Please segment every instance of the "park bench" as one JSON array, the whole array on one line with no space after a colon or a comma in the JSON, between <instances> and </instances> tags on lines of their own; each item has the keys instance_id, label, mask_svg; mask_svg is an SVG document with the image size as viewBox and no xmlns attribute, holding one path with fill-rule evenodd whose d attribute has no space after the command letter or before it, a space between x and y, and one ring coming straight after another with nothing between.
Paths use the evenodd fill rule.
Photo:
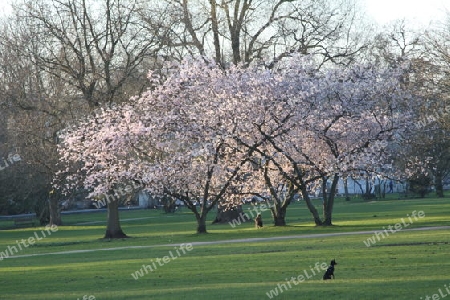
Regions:
<instances>
[{"instance_id":1,"label":"park bench","mask_svg":"<svg viewBox=\"0 0 450 300\"><path fill-rule=\"evenodd\" d=\"M15 218L14 219L14 223L16 227L22 225L30 225L35 226L35 216L23 216Z\"/></svg>"}]
</instances>

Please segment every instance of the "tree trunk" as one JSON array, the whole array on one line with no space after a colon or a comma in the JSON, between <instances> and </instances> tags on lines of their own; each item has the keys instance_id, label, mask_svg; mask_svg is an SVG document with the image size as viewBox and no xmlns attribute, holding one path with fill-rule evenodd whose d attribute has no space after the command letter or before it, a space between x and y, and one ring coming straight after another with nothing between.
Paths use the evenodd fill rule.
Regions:
<instances>
[{"instance_id":1,"label":"tree trunk","mask_svg":"<svg viewBox=\"0 0 450 300\"><path fill-rule=\"evenodd\" d=\"M241 60L240 51L240 40L239 31L237 30L238 32L233 35L233 33L231 39L231 40L233 56L233 62L234 64L238 64Z\"/></svg>"},{"instance_id":2,"label":"tree trunk","mask_svg":"<svg viewBox=\"0 0 450 300\"><path fill-rule=\"evenodd\" d=\"M322 204L323 208L322 212L323 218L325 221L327 216L326 212L328 209L328 196L329 190L328 192L327 185L328 181L327 177L322 177L322 198L323 196ZM323 221L322 225L326 225Z\"/></svg>"},{"instance_id":3,"label":"tree trunk","mask_svg":"<svg viewBox=\"0 0 450 300\"><path fill-rule=\"evenodd\" d=\"M322 225L327 226L332 226L332 213L334 205L334 201L336 192L337 185L339 180L339 175L335 174L328 194L326 198L324 194L324 198L324 209L324 221Z\"/></svg>"},{"instance_id":4,"label":"tree trunk","mask_svg":"<svg viewBox=\"0 0 450 300\"><path fill-rule=\"evenodd\" d=\"M347 176L343 178L344 191L345 199L346 201L350 201L350 199L348 187L348 178Z\"/></svg>"},{"instance_id":5,"label":"tree trunk","mask_svg":"<svg viewBox=\"0 0 450 300\"><path fill-rule=\"evenodd\" d=\"M436 193L437 197L441 198L444 197L443 183L442 174L439 170L435 175L434 182Z\"/></svg>"},{"instance_id":6,"label":"tree trunk","mask_svg":"<svg viewBox=\"0 0 450 300\"><path fill-rule=\"evenodd\" d=\"M203 234L207 233L206 226L206 215L201 215L203 216L198 215L196 216L197 220L197 234Z\"/></svg>"},{"instance_id":7,"label":"tree trunk","mask_svg":"<svg viewBox=\"0 0 450 300\"><path fill-rule=\"evenodd\" d=\"M298 191L298 189L293 187L295 186L290 183L287 187L287 191L283 190L278 192L274 189L272 184L270 189L273 201L273 207L271 207L271 211L274 222L274 226L286 226L286 214L287 208L290 204L294 198Z\"/></svg>"},{"instance_id":8,"label":"tree trunk","mask_svg":"<svg viewBox=\"0 0 450 300\"><path fill-rule=\"evenodd\" d=\"M221 65L223 65L221 54L220 40L218 39L220 38L219 33L219 28L216 9L216 5L217 5L215 0L210 0L211 10L211 22L213 37L213 41L215 52L215 61Z\"/></svg>"},{"instance_id":9,"label":"tree trunk","mask_svg":"<svg viewBox=\"0 0 450 300\"><path fill-rule=\"evenodd\" d=\"M316 226L320 226L322 225L322 221L321 220L318 212L312 203L308 193L306 187L303 187L301 190L302 196L309 210L312 215Z\"/></svg>"},{"instance_id":10,"label":"tree trunk","mask_svg":"<svg viewBox=\"0 0 450 300\"><path fill-rule=\"evenodd\" d=\"M286 214L287 206L284 206L277 203L271 209L273 219L274 223L274 226L286 226L286 223L285 218Z\"/></svg>"},{"instance_id":11,"label":"tree trunk","mask_svg":"<svg viewBox=\"0 0 450 300\"><path fill-rule=\"evenodd\" d=\"M368 177L366 177L365 182L365 193L363 195L363 199L366 200L370 200L374 198L374 194L373 196L371 189L372 190L370 182Z\"/></svg>"},{"instance_id":12,"label":"tree trunk","mask_svg":"<svg viewBox=\"0 0 450 300\"><path fill-rule=\"evenodd\" d=\"M60 210L58 206L58 198L56 195L50 194L49 199L49 226L54 225L58 226L62 225Z\"/></svg>"},{"instance_id":13,"label":"tree trunk","mask_svg":"<svg viewBox=\"0 0 450 300\"><path fill-rule=\"evenodd\" d=\"M286 226L285 215L285 211L284 213L280 212L277 213L279 214L275 216L274 214L273 218L274 216L274 226Z\"/></svg>"},{"instance_id":14,"label":"tree trunk","mask_svg":"<svg viewBox=\"0 0 450 300\"><path fill-rule=\"evenodd\" d=\"M112 239L115 238L125 238L129 237L122 231L120 224L119 214L119 210L118 208L119 204L118 201L114 200L115 201L110 201L107 206L107 225L106 232L104 238Z\"/></svg>"}]
</instances>

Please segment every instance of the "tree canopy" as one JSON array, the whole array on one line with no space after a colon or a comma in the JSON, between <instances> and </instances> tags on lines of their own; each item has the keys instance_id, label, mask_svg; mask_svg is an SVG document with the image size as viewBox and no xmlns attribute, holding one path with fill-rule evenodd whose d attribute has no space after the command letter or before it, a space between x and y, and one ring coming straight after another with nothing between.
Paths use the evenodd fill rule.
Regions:
<instances>
[{"instance_id":1,"label":"tree canopy","mask_svg":"<svg viewBox=\"0 0 450 300\"><path fill-rule=\"evenodd\" d=\"M157 195L167 194L182 200L195 214L199 223L198 233L206 231L205 216L217 204L228 206L239 205L243 194L269 194L277 198L276 188L281 184L291 186L293 191L305 190L320 180L350 172L358 172L362 169L382 173L385 169L387 141L403 129L408 119L408 111L400 106L408 97L399 84L400 76L397 71L379 70L372 66L359 66L318 71L317 66L310 58L295 56L285 59L276 69L268 70L257 65L247 67L239 65L224 69L214 62L203 58L187 59L173 68L167 80L160 84L158 76L149 72L154 88L126 104L99 111L96 115L64 133L58 150L66 163L82 162L82 172L72 179L76 182L81 179L85 188L93 188L93 194L105 193L123 181L138 181L147 189ZM283 211L273 210L274 218ZM331 224L331 209L328 222Z\"/></svg>"}]
</instances>

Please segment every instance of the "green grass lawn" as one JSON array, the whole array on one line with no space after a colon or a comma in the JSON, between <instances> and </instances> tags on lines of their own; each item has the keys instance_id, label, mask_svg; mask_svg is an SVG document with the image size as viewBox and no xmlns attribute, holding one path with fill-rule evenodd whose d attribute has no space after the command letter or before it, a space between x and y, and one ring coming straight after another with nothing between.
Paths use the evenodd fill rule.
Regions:
<instances>
[{"instance_id":1,"label":"green grass lawn","mask_svg":"<svg viewBox=\"0 0 450 300\"><path fill-rule=\"evenodd\" d=\"M415 228L450 225L450 200L429 198L418 200L393 200L366 202L356 199L349 202L337 201L334 214L334 226L323 228L313 227L310 214L302 203L296 203L288 210L287 227L271 227L269 211L263 214L265 227L257 231L250 222L233 228L228 224L208 225L209 235L194 235L196 224L194 218L187 210L168 215L154 210L139 210L121 211L122 229L132 238L109 241L101 239L105 230L105 213L63 215L64 225L31 246L18 250L15 258L1 259L0 299L84 299L126 299L270 299L295 299L422 299L449 294L446 289L450 289L450 230L410 231ZM16 247L20 241L36 235L42 237L42 227L4 230L0 231L0 252ZM380 238L374 245L367 247L364 242L374 234L350 234L354 232L383 229L401 222L401 217L408 223L408 227ZM320 236L246 242L219 242L239 239L313 235L322 233L348 233L342 236ZM338 263L335 273L337 280L323 281L321 264L328 264L334 257ZM426 216L410 223L407 217L414 211L423 211ZM192 244L190 250L180 250L179 243ZM91 250L83 253L63 253L75 250ZM197 244L195 243L220 241L216 244ZM3 222L3 228L11 225Z\"/></svg>"}]
</instances>

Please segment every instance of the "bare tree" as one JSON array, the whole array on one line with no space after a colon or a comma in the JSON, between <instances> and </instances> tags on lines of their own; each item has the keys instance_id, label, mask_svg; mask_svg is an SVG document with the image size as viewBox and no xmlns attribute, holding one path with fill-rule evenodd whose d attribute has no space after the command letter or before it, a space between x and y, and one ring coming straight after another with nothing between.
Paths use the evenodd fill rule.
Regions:
<instances>
[{"instance_id":1,"label":"bare tree","mask_svg":"<svg viewBox=\"0 0 450 300\"><path fill-rule=\"evenodd\" d=\"M139 13L141 9L140 0L110 0L96 1L74 0L34 1L25 0L15 6L15 19L11 19L9 24L13 30L4 31L12 45L19 36L24 45L15 44L16 57L23 57L32 66L26 71L38 83L36 91L23 90L23 96L15 101L16 107L22 110L20 114L23 123L30 123L35 118L44 130L40 130L36 126L30 127L28 138L33 134L48 142L49 151L42 144L35 147L56 159L55 145L58 141L58 131L74 120L92 112L98 107L126 101L138 91L143 91L147 85L146 73L156 61L161 44L157 34L153 35L146 30ZM120 227L117 204L112 203L108 208L108 223L105 236L113 238L125 236ZM54 193L50 195L51 209L57 207L58 195ZM53 165L45 157L37 155L41 161ZM17 82L27 85L25 76ZM11 76L16 73L12 69L7 73ZM23 111L29 111L31 115L26 115Z\"/></svg>"},{"instance_id":2,"label":"bare tree","mask_svg":"<svg viewBox=\"0 0 450 300\"><path fill-rule=\"evenodd\" d=\"M383 28L381 32L376 33L368 50L368 54L369 60L377 64L386 65L392 67L396 67L400 64L408 60L421 57L424 51L422 38L420 38L421 34L415 31L403 20L398 20Z\"/></svg>"},{"instance_id":3,"label":"bare tree","mask_svg":"<svg viewBox=\"0 0 450 300\"><path fill-rule=\"evenodd\" d=\"M67 84L78 91L91 108L95 107L102 103L112 103L125 100L131 95L123 95L123 87L136 71L140 70L139 66L145 58L157 52L159 43L155 36L145 34L138 15L139 7L139 1L135 0L126 1L108 0L94 3L83 0L58 0L50 3L29 1L19 13L27 22L27 26L35 33L35 38L40 44L41 51L35 54L35 59L38 66L50 74L60 78Z\"/></svg>"},{"instance_id":4,"label":"bare tree","mask_svg":"<svg viewBox=\"0 0 450 300\"><path fill-rule=\"evenodd\" d=\"M413 75L411 75L410 85L415 89L417 95L423 100L418 107L416 129L410 140L409 147L413 155L422 158L427 171L432 177L437 197L444 197L443 185L443 181L450 173L450 155L448 151L450 143L450 99L449 95L450 87L450 74L449 70L450 62L450 46L449 42L450 32L450 13L447 13L447 20L441 23L437 23L432 27L426 31L422 43L423 55L419 58L414 60L412 64Z\"/></svg>"},{"instance_id":5,"label":"bare tree","mask_svg":"<svg viewBox=\"0 0 450 300\"><path fill-rule=\"evenodd\" d=\"M17 149L23 163L17 168L13 168L16 172L9 178L21 178L21 180L15 180L14 185L18 187L14 195L14 199L22 198L22 203L31 202L41 202L36 207L43 207L42 203L47 203L48 199L53 197L51 183L57 161L56 148L56 136L57 132L67 120L73 117L73 107L80 112L84 109L76 105L76 101L62 101L71 90L63 84L61 80L53 76L49 76L36 65L32 55L40 50L30 31L15 19L10 18L8 23L4 23L1 31L0 54L0 82L2 92L0 96L6 117L6 135L9 146ZM37 213L40 214L41 220L48 220L51 224L60 225L61 219L58 210L58 198L50 202L49 209L38 209ZM50 215L46 214L41 215L41 211L50 211Z\"/></svg>"},{"instance_id":6,"label":"bare tree","mask_svg":"<svg viewBox=\"0 0 450 300\"><path fill-rule=\"evenodd\" d=\"M345 63L351 62L353 56L367 45L360 39L355 27L358 21L358 11L352 0L332 1L322 0L318 1L274 0L207 0L200 1L176 0L174 1L166 1L164 6L159 0L157 5L149 4L148 14L172 12L170 21L172 25L171 30L168 34L172 46L183 47L187 53L213 56L217 62L224 66L230 61L235 64L242 63L249 63L255 60L264 60L270 68L276 61L297 51L303 54L317 54L322 62Z\"/></svg>"},{"instance_id":7,"label":"bare tree","mask_svg":"<svg viewBox=\"0 0 450 300\"><path fill-rule=\"evenodd\" d=\"M425 29L421 32L414 30L403 20L398 20L387 27L375 37L373 45L370 49L370 56L376 64L387 65L395 68L408 62L408 71L403 76L402 85L412 93L414 97L405 101L406 105L414 108L415 114L415 123L398 142L394 147L398 148L398 156L396 160L398 167L403 170L408 170L407 174L413 177L419 174L429 174L433 179L438 197L443 197L443 178L448 174L450 162L448 153L449 137L448 126L450 105L448 96L449 86L449 77L448 68L450 61L448 39L448 25L442 24L438 27Z\"/></svg>"}]
</instances>

